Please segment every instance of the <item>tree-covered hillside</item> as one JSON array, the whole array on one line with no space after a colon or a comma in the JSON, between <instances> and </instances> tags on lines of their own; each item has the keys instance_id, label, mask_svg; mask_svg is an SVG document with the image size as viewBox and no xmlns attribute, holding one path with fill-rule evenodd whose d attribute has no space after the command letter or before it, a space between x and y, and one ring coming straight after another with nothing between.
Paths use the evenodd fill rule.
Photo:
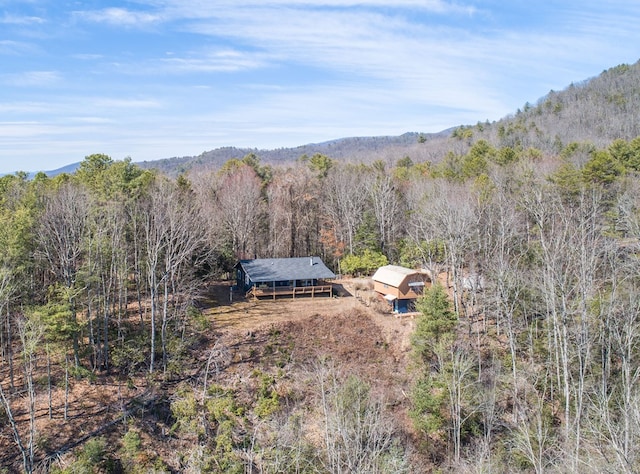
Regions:
<instances>
[{"instance_id":1,"label":"tree-covered hillside","mask_svg":"<svg viewBox=\"0 0 640 474\"><path fill-rule=\"evenodd\" d=\"M370 162L377 160L391 162L406 156L417 162L427 161L438 162L448 152L465 153L476 140L484 139L497 148L506 147L521 149L534 148L548 154L557 154L571 142L588 143L603 149L615 139L630 140L640 135L640 121L637 116L640 105L640 61L632 65L623 64L604 71L600 75L569 86L561 91L551 91L544 97L524 104L517 112L498 121L464 125L435 134L419 133L409 133L396 137L362 137L346 138L323 143L271 150L243 149L228 147L204 152L198 156L166 159L141 163L143 168L154 168L173 176L190 171L217 168L229 159L241 157L251 153L257 155L264 163L273 164L291 163L303 156L310 156L319 153L341 161Z\"/></svg>"},{"instance_id":2,"label":"tree-covered hillside","mask_svg":"<svg viewBox=\"0 0 640 474\"><path fill-rule=\"evenodd\" d=\"M630 140L640 135L640 121L637 114L640 109L640 61L632 65L623 64L604 71L598 76L570 86L561 91L551 91L534 104L527 103L512 116L491 124L485 123L457 131L458 138L464 137L466 131L477 138L484 138L496 146L534 147L548 153L558 153L571 142L579 142L590 143L597 147L604 147L616 139Z\"/></svg>"},{"instance_id":3,"label":"tree-covered hillside","mask_svg":"<svg viewBox=\"0 0 640 474\"><path fill-rule=\"evenodd\" d=\"M226 147L204 152L197 156L176 157L139 163L144 169L154 169L169 175L176 176L181 173L196 171L205 171L218 168L223 165L226 161L252 154L257 156L265 163L273 165L278 164L290 164L305 156L309 157L318 154L328 155L341 161L360 161L369 162L375 159L381 159L387 161L393 161L398 156L405 156L410 155L420 160L436 158L436 150L422 145L426 142L440 142L452 132L448 130L435 134L406 133L400 136L357 137L339 139L317 144L309 144L291 148L282 148L266 150L230 147Z\"/></svg>"}]
</instances>

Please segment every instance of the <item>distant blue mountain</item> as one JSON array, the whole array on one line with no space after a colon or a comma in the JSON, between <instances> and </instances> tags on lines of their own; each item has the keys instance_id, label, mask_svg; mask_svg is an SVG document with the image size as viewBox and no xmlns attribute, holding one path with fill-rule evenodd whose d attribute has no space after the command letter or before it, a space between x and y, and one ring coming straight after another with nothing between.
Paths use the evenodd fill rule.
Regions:
<instances>
[{"instance_id":1,"label":"distant blue mountain","mask_svg":"<svg viewBox=\"0 0 640 474\"><path fill-rule=\"evenodd\" d=\"M43 172L49 177L53 177L65 173L70 173L68 174L74 173L78 168L81 162L77 162L54 170L48 171ZM33 178L38 172L29 172L29 178Z\"/></svg>"},{"instance_id":2,"label":"distant blue mountain","mask_svg":"<svg viewBox=\"0 0 640 474\"><path fill-rule=\"evenodd\" d=\"M391 154L395 156L411 156L419 161L423 160L419 152L429 149L422 146L420 138L429 141L445 140L450 136L454 128L435 133L425 133L409 132L399 136L350 137L337 139L319 143L312 143L290 148L279 148L270 150L250 148L223 147L204 152L197 156L188 156L159 159L133 163L144 169L155 169L170 176L176 176L187 171L201 167L220 166L227 161L233 158L240 158L250 153L256 153L263 163L272 164L294 162L303 155L312 156L317 153L327 154L334 159L359 159L371 161L375 159L381 159ZM73 173L78 169L80 161L51 171L43 171L47 176L52 177L64 173ZM39 171L28 172L28 178L32 180Z\"/></svg>"},{"instance_id":3,"label":"distant blue mountain","mask_svg":"<svg viewBox=\"0 0 640 474\"><path fill-rule=\"evenodd\" d=\"M67 173L71 174L75 172L78 168L81 162L77 162L54 170L46 171L37 171L27 172L28 179L32 179L40 172L42 172L49 177L54 177L60 174ZM0 177L9 174L16 174L15 173L10 173L0 174Z\"/></svg>"}]
</instances>

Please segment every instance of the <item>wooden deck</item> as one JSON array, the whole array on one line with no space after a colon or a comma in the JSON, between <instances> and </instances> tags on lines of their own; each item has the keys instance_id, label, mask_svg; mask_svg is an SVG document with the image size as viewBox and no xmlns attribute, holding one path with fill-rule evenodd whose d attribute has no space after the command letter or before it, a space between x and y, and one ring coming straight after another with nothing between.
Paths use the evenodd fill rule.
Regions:
<instances>
[{"instance_id":1,"label":"wooden deck","mask_svg":"<svg viewBox=\"0 0 640 474\"><path fill-rule=\"evenodd\" d=\"M274 299L279 296L291 296L294 298L301 295L309 296L313 297L317 295L329 294L329 296L332 296L333 290L333 285L329 283L327 283L320 285L312 286L290 287L252 287L246 294L247 298L252 297L256 299L263 297L271 297Z\"/></svg>"}]
</instances>

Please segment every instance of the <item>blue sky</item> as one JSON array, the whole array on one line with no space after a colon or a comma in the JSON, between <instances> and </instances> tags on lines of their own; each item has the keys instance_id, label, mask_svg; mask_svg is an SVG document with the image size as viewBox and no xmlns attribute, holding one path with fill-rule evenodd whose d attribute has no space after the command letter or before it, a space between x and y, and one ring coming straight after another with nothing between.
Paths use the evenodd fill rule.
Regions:
<instances>
[{"instance_id":1,"label":"blue sky","mask_svg":"<svg viewBox=\"0 0 640 474\"><path fill-rule=\"evenodd\" d=\"M78 161L93 153L105 153L118 160L128 156L137 161L198 154L222 146L268 148L287 147L351 136L398 135L407 132L436 132L455 125L497 120L549 92L596 75L610 67L640 60L640 1L425 0L266 0L245 2L230 0L144 0L134 1L0 0L0 172L50 170Z\"/></svg>"}]
</instances>

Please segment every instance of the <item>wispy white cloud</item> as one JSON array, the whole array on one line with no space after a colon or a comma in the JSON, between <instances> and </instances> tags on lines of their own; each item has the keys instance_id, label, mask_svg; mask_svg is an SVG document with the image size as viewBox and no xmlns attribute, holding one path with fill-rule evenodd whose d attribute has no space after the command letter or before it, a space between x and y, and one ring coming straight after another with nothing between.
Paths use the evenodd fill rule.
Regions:
<instances>
[{"instance_id":1,"label":"wispy white cloud","mask_svg":"<svg viewBox=\"0 0 640 474\"><path fill-rule=\"evenodd\" d=\"M333 70L351 71L402 80L403 71L411 67L413 76L418 78L421 72L435 70L475 76L478 72L471 67L477 65L486 70L475 58L495 58L493 62L500 62L504 49L539 52L535 55L515 54L511 56L534 72L542 63L554 63L568 56L580 56L570 49L577 45L598 46L598 31L605 33L604 28L614 28L618 20L606 20L603 15L592 14L591 18L582 18L578 5L560 15L548 14L556 28L546 30L523 28L518 24L485 25L480 21L471 24L453 21L444 26L434 21L398 13L398 8L470 16L480 11L473 5L439 1L401 1L393 3L394 13L375 9L389 3L381 1L319 1L268 0L239 5L235 2L188 2L168 1L163 5L178 18L195 20L181 27L198 34L227 38L269 53L276 60L318 65ZM580 29L566 28L575 21L581 23ZM636 23L634 17L628 17L622 24ZM482 11L483 18L491 15L489 11ZM531 7L539 10L539 4Z\"/></svg>"},{"instance_id":2,"label":"wispy white cloud","mask_svg":"<svg viewBox=\"0 0 640 474\"><path fill-rule=\"evenodd\" d=\"M49 86L60 81L61 79L61 74L56 71L26 71L26 72L11 74L0 74L0 82L8 86L19 87Z\"/></svg>"},{"instance_id":3,"label":"wispy white cloud","mask_svg":"<svg viewBox=\"0 0 640 474\"><path fill-rule=\"evenodd\" d=\"M93 116L82 116L74 117L72 116L68 118L70 121L75 123L94 124L111 124L115 123L115 119L103 117Z\"/></svg>"},{"instance_id":4,"label":"wispy white cloud","mask_svg":"<svg viewBox=\"0 0 640 474\"><path fill-rule=\"evenodd\" d=\"M396 0L392 4L387 0L255 0L246 1L239 3L234 0L220 0L213 2L202 0L183 1L179 0L167 0L160 3L163 9L171 12L173 19L177 15L183 18L209 17L215 15L217 11L234 8L246 9L263 8L279 9L284 8L295 8L301 10L323 9L378 8L386 10L392 9L408 9L421 12L425 11L443 14L452 13L469 15L477 12L477 8L468 2L454 2L442 0ZM157 6L159 2L151 1L146 1L151 5Z\"/></svg>"},{"instance_id":5,"label":"wispy white cloud","mask_svg":"<svg viewBox=\"0 0 640 474\"><path fill-rule=\"evenodd\" d=\"M495 45L482 40L461 27L441 26L416 20L408 12L415 11L468 17L478 12L474 6L458 2L405 0L393 3L395 14L388 14L388 2L380 0L357 1L327 0L322 1L270 0L239 3L225 0L217 2L168 0L150 16L155 19L175 22L180 30L214 38L225 38L245 47L212 52L177 52L171 57L124 67L135 74L160 72L201 73L232 72L278 66L319 68L340 80L352 79L361 81L371 80L387 82L387 86L404 90L418 101L424 103L435 100L437 105L451 96L455 99L452 107L470 97L475 102L492 94L480 79L484 75L483 66L477 58L495 56ZM441 93L443 88L461 91L456 94ZM522 38L523 47L531 44L531 38ZM398 8L405 9L404 14L398 14ZM482 44L488 45L486 50L479 49Z\"/></svg>"},{"instance_id":6,"label":"wispy white cloud","mask_svg":"<svg viewBox=\"0 0 640 474\"><path fill-rule=\"evenodd\" d=\"M369 92L369 101L384 87L395 89L421 103L435 101L437 105L450 98L455 99L449 105L454 107L471 95L466 91L476 91L478 98L471 103L488 97L488 91L482 92L483 86L472 68L479 63L473 59L479 52L473 48L460 48L460 42L473 41L469 34L446 27L431 28L401 16L387 16L374 11L308 11L301 15L299 11L289 8L274 10L260 7L252 10L232 9L217 13L218 17L207 21L199 21L191 25L192 31L205 35L224 36L261 51L273 64L296 65L318 68L335 76L337 81L348 80L358 83L357 89ZM458 90L457 94L442 92ZM372 79L374 84L366 85Z\"/></svg>"},{"instance_id":7,"label":"wispy white cloud","mask_svg":"<svg viewBox=\"0 0 640 474\"><path fill-rule=\"evenodd\" d=\"M36 102L26 101L24 102L0 102L0 113L16 115L29 114L40 114L47 113L50 108L50 104L45 102Z\"/></svg>"},{"instance_id":8,"label":"wispy white cloud","mask_svg":"<svg viewBox=\"0 0 640 474\"><path fill-rule=\"evenodd\" d=\"M31 44L20 41L10 40L0 40L0 54L5 55L22 55L27 54L33 52L35 48Z\"/></svg>"},{"instance_id":9,"label":"wispy white cloud","mask_svg":"<svg viewBox=\"0 0 640 474\"><path fill-rule=\"evenodd\" d=\"M87 61L100 59L104 57L103 55L99 54L84 53L80 53L78 54L74 54L70 57L81 60L87 60Z\"/></svg>"},{"instance_id":10,"label":"wispy white cloud","mask_svg":"<svg viewBox=\"0 0 640 474\"><path fill-rule=\"evenodd\" d=\"M156 109L162 107L161 101L154 99L147 99L133 98L129 99L125 98L113 98L101 97L99 98L86 98L89 104L94 107L108 109L118 108L121 109Z\"/></svg>"},{"instance_id":11,"label":"wispy white cloud","mask_svg":"<svg viewBox=\"0 0 640 474\"><path fill-rule=\"evenodd\" d=\"M44 135L52 133L56 128L52 126L38 121L23 121L19 122L0 122L0 136L5 140L14 140L26 137L31 137ZM8 144L6 141L5 146Z\"/></svg>"},{"instance_id":12,"label":"wispy white cloud","mask_svg":"<svg viewBox=\"0 0 640 474\"><path fill-rule=\"evenodd\" d=\"M109 24L115 26L134 27L145 26L159 22L162 18L157 14L139 11L128 10L128 9L112 7L100 10L88 11L78 11L74 12L74 17L93 22Z\"/></svg>"},{"instance_id":13,"label":"wispy white cloud","mask_svg":"<svg viewBox=\"0 0 640 474\"><path fill-rule=\"evenodd\" d=\"M264 54L246 52L232 49L223 49L203 53L196 57L171 57L159 60L166 68L165 72L169 73L196 72L233 72L243 70L255 69L269 65L269 58L266 58Z\"/></svg>"},{"instance_id":14,"label":"wispy white cloud","mask_svg":"<svg viewBox=\"0 0 640 474\"><path fill-rule=\"evenodd\" d=\"M48 21L43 18L36 16L29 16L13 15L6 13L0 17L0 24L19 25L44 24Z\"/></svg>"}]
</instances>

